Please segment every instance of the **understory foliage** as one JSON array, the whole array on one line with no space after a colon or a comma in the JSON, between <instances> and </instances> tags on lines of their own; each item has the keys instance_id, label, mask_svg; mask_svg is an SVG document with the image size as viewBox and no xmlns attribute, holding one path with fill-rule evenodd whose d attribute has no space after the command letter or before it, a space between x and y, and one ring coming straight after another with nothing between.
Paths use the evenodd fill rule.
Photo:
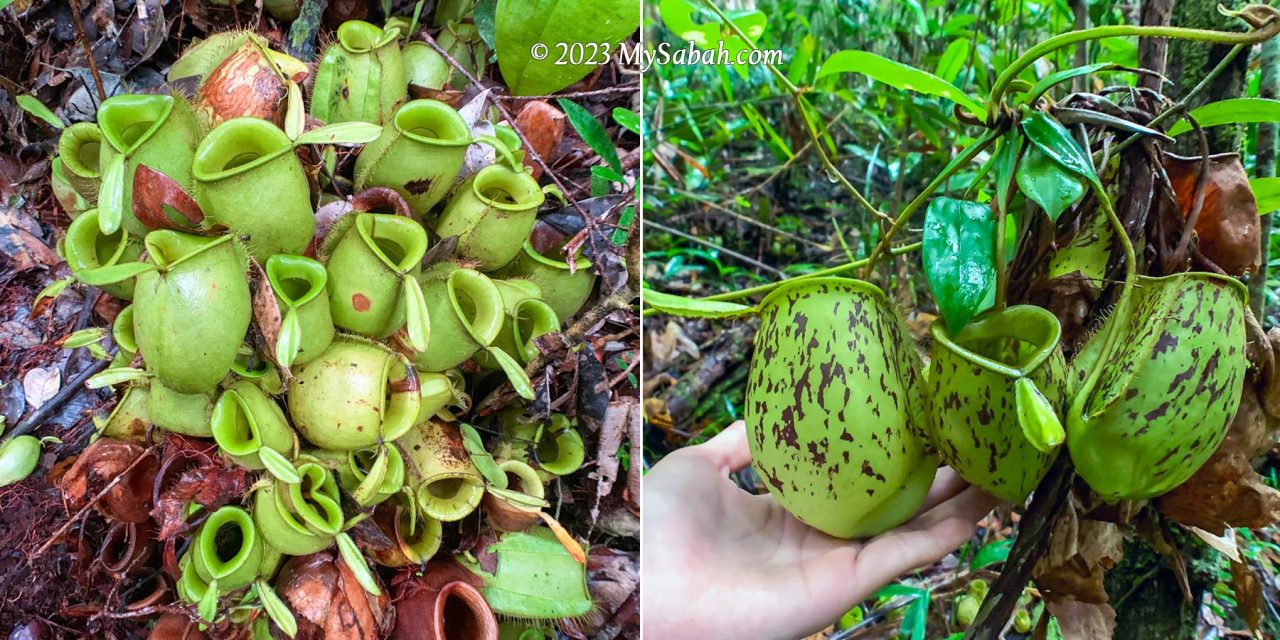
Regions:
<instances>
[{"instance_id":1,"label":"understory foliage","mask_svg":"<svg viewBox=\"0 0 1280 640\"><path fill-rule=\"evenodd\" d=\"M886 588L848 613L820 637L1061 637L1176 637L1248 629L1268 636L1280 628L1275 521L1280 515L1273 450L1277 410L1273 377L1277 288L1265 218L1275 209L1274 154L1258 146L1277 119L1273 73L1257 63L1277 25L1270 9L1232 5L1229 16L1198 2L1175 2L1172 24L1229 32L1172 43L1169 64L1141 51L1139 3L1093 2L1077 13L1069 2L838 2L656 0L646 5L646 47L717 46L785 51L776 66L654 65L645 83L646 463L707 438L753 411L746 401L757 306L770 291L799 289L787 279L832 275L869 279L903 312L920 353L938 359L939 336L992 330L994 317L1031 305L1053 313L1073 380L1050 405L1028 437L1039 450L1063 452L1030 498L996 510L954 556ZM1146 279L1190 272L1219 273L1222 286L1250 294L1248 318L1211 342L1236 353L1242 377L1227 384L1232 399L1196 474L1174 487L1128 481L1165 475L1153 459L1129 471L1124 444L1104 445L1096 425L1111 392L1127 383L1097 361L1123 361L1120 345L1141 343L1139 326L1154 327L1166 317L1142 311L1160 288ZM1037 415L1032 387L1054 383L1026 374L1017 393L1018 415ZM1144 446L1177 450L1207 446L1187 428ZM736 478L748 490L764 493L769 480L747 471ZM1192 321L1171 295L1160 303L1170 317ZM1105 320L1132 317L1134 331L1107 331ZM1163 289L1185 293L1197 287L1187 280ZM1238 87L1220 88L1238 66Z\"/></svg>"}]
</instances>

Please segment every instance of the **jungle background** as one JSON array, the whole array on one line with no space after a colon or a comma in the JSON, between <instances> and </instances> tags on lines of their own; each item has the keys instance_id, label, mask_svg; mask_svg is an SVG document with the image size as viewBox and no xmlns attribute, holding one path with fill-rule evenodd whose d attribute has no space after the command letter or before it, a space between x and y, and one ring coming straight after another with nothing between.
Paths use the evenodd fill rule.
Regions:
<instances>
[{"instance_id":1,"label":"jungle background","mask_svg":"<svg viewBox=\"0 0 1280 640\"><path fill-rule=\"evenodd\" d=\"M656 65L645 74L645 281L648 288L694 298L726 293L839 265L869 254L885 225L856 201L851 188L888 216L896 216L979 130L956 121L951 102L897 89L854 74L817 77L822 63L839 50L865 50L932 73L973 95L985 96L997 74L1019 54L1048 37L1074 29L1113 24L1163 24L1239 30L1244 27L1219 13L1217 0L1092 1L1076 0L920 0L888 1L718 0L713 9L699 0L667 0L645 4L646 47L686 46L664 19L691 20L732 47L746 47L716 15L721 11L762 48L786 51L778 68ZM1252 490L1254 529L1243 525L1219 540L1199 536L1150 509L1121 529L1110 523L1078 529L1094 537L1065 562L1040 573L1068 579L1077 598L1045 604L1035 580L1021 593L1014 621L979 622L975 637L1166 638L1275 637L1280 628L1280 536L1272 523L1280 453L1274 446L1275 415L1253 410L1251 428L1263 435L1263 453L1250 461L1260 477ZM645 318L645 465L650 466L672 450L704 441L741 416L756 320L705 320L656 314ZM1028 578L1032 567L1008 559L1019 531L1042 537L1047 526L1040 517L1028 521L1021 506L999 508L984 521L971 541L938 564L901 579L850 611L818 638L958 638L966 631L956 615L960 600L991 583L1001 570ZM1031 81L1067 67L1108 62L1162 72L1169 83L1154 83L1171 102L1187 109L1232 97L1275 97L1280 84L1280 44L1274 40L1231 56L1230 47L1174 41L1115 38L1063 48L1036 65ZM1280 233L1270 228L1269 178L1275 175L1275 124L1206 126L1204 139L1211 153L1238 152L1258 198L1262 234L1260 269L1246 278L1255 315L1267 329L1280 323ZM882 262L875 277L903 308L922 346L937 312L916 253ZM1130 73L1076 78L1053 94L1105 92L1106 87L1152 82ZM961 196L976 178L981 158L952 178L936 195ZM1196 136L1182 136L1167 151L1185 156L1200 155ZM1055 307L1054 311L1083 327L1096 309ZM896 243L919 241L922 216L919 212ZM763 493L759 479L749 469L736 477L744 488ZM799 110L802 103L819 127L817 143ZM1190 481L1222 486L1225 480L1197 476Z\"/></svg>"},{"instance_id":2,"label":"jungle background","mask_svg":"<svg viewBox=\"0 0 1280 640\"><path fill-rule=\"evenodd\" d=\"M639 456L638 218L634 201L639 162L639 69L613 59L554 95L512 96L495 57L495 0L299 0L300 18L291 22L276 20L257 2L226 3L197 0L0 0L0 436L34 435L61 439L47 445L34 475L0 490L0 636L15 639L184 637L150 627L161 613L197 620L195 606L174 602L154 552L145 572L131 576L107 569L99 557L108 522L79 498L67 498L56 482L88 444L118 399L111 389L86 389L85 381L108 365L112 343L71 349L62 345L67 336L89 327L109 327L124 304L94 288L75 283L57 248L70 220L49 189L50 162L63 126L93 119L99 103L112 94L166 92L165 73L190 42L233 29L253 29L273 47L314 65L342 22L361 19L380 24L387 16L421 17L419 38L442 34L431 19L439 11L472 29L466 47L479 61L473 75L451 72L450 85L430 96L460 106L472 103L521 130L542 181L562 184L573 208L580 204L591 217L583 237L596 247L601 285L579 315L545 342L547 350L530 364L543 408L578 416L586 443L586 466L554 485L550 507L570 534L584 543L593 614L561 624L557 638L637 638L639 631L639 468L628 463ZM361 621L369 612L344 608L340 585L330 584L331 593L315 592L317 615L348 616L346 638L373 638L381 631ZM211 467L199 482L203 495L237 500L243 487ZM471 545L485 525L476 517L451 530L441 554ZM577 19L557 33L567 41L590 38L598 23ZM592 2L551 0L565 16L595 12ZM130 496L149 511L153 497L151 484ZM138 458L160 455L158 443ZM491 397L495 411L510 398ZM349 149L340 152L346 162L355 160ZM564 213L549 204L544 214ZM638 45L638 32L626 39Z\"/></svg>"}]
</instances>

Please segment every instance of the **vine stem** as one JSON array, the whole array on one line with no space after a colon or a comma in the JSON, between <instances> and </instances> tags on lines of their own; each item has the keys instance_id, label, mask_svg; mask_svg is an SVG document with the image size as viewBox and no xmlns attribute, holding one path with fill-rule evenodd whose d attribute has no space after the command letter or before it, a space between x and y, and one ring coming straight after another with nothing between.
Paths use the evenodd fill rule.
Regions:
<instances>
[{"instance_id":1,"label":"vine stem","mask_svg":"<svg viewBox=\"0 0 1280 640\"><path fill-rule=\"evenodd\" d=\"M987 102L988 114L996 114L1002 98L1010 83L1026 68L1042 57L1063 47L1086 41L1117 37L1159 37L1211 42L1219 44L1252 45L1264 41L1280 33L1280 22L1277 10L1266 5L1253 5L1230 15L1247 16L1246 12L1269 13L1270 19L1261 27L1251 21L1254 30L1246 32L1231 32L1170 26L1114 25L1096 27L1055 36L1033 47L1019 57L997 77Z\"/></svg>"},{"instance_id":2,"label":"vine stem","mask_svg":"<svg viewBox=\"0 0 1280 640\"><path fill-rule=\"evenodd\" d=\"M873 205L843 174L835 165L827 150L822 143L819 131L809 114L809 106L803 97L803 90L796 85L772 63L765 63L766 67L779 81L792 97L805 123L807 131L829 176L833 177L859 204L873 215L888 222L892 219ZM705 5L716 15L719 20L754 51L761 51L759 47L717 6L710 0L704 0Z\"/></svg>"},{"instance_id":3,"label":"vine stem","mask_svg":"<svg viewBox=\"0 0 1280 640\"><path fill-rule=\"evenodd\" d=\"M805 275L747 288L694 299L704 301L732 301L763 294L767 294L779 287L814 278L834 276L865 266L868 262L868 258L851 261L844 264L813 272ZM915 242L890 249L889 253L893 255L900 255L919 250L922 246L922 242ZM642 311L642 317L648 317L661 312L657 308L648 307Z\"/></svg>"}]
</instances>

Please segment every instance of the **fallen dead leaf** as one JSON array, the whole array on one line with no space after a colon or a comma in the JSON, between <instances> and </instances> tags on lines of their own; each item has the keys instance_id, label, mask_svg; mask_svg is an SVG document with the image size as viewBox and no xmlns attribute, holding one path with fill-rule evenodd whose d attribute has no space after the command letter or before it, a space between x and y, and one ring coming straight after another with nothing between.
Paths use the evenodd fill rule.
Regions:
<instances>
[{"instance_id":1,"label":"fallen dead leaf","mask_svg":"<svg viewBox=\"0 0 1280 640\"><path fill-rule=\"evenodd\" d=\"M277 590L294 614L298 624L297 640L374 640L384 637L394 624L394 618L386 588L381 589L383 595L375 596L363 590L353 572L332 550L289 559L276 579Z\"/></svg>"},{"instance_id":2,"label":"fallen dead leaf","mask_svg":"<svg viewBox=\"0 0 1280 640\"><path fill-rule=\"evenodd\" d=\"M1123 554L1123 533L1116 524L1079 518L1074 496L1072 502L1055 524L1046 553L1035 566L1034 576L1041 589L1059 599L1068 598L1088 603L1105 603L1109 601L1103 582L1106 572L1118 563Z\"/></svg>"},{"instance_id":3,"label":"fallen dead leaf","mask_svg":"<svg viewBox=\"0 0 1280 640\"><path fill-rule=\"evenodd\" d=\"M204 215L201 208L180 184L165 174L140 164L134 174L132 211L139 221L150 229L188 230L203 221ZM179 225L175 217L175 213L191 224L186 226Z\"/></svg>"},{"instance_id":4,"label":"fallen dead leaf","mask_svg":"<svg viewBox=\"0 0 1280 640\"><path fill-rule=\"evenodd\" d=\"M515 125L524 135L529 144L525 148L527 152L531 150L549 164L555 159L550 155L560 144L565 132L565 114L545 101L538 100L528 102L517 116ZM535 180L542 176L542 168L533 160L532 153L526 153L524 163L530 170Z\"/></svg>"},{"instance_id":5,"label":"fallen dead leaf","mask_svg":"<svg viewBox=\"0 0 1280 640\"><path fill-rule=\"evenodd\" d=\"M1248 181L1248 175L1236 153L1215 155L1208 157L1208 176L1204 191L1204 199L1195 227L1202 254L1229 273L1236 276L1257 271L1260 261L1260 225L1256 203ZM1201 157L1186 158L1165 154L1164 166L1174 190L1183 216L1188 216L1193 210L1196 187L1201 165Z\"/></svg>"},{"instance_id":6,"label":"fallen dead leaf","mask_svg":"<svg viewBox=\"0 0 1280 640\"><path fill-rule=\"evenodd\" d=\"M159 461L139 444L106 438L102 438L88 446L62 478L59 484L65 499L77 509L92 500L112 482L118 480L93 506L96 510L109 519L138 523L150 518L152 495L151 489L159 467ZM143 455L147 459L138 461Z\"/></svg>"},{"instance_id":7,"label":"fallen dead leaf","mask_svg":"<svg viewBox=\"0 0 1280 640\"><path fill-rule=\"evenodd\" d=\"M27 404L34 409L38 409L58 392L61 386L61 374L58 368L52 367L37 367L28 371L24 376L22 384Z\"/></svg>"},{"instance_id":8,"label":"fallen dead leaf","mask_svg":"<svg viewBox=\"0 0 1280 640\"><path fill-rule=\"evenodd\" d=\"M1060 623L1063 640L1112 640L1114 636L1116 617L1115 612L1109 604L1096 604L1067 599L1065 600L1046 600L1046 608Z\"/></svg>"}]
</instances>

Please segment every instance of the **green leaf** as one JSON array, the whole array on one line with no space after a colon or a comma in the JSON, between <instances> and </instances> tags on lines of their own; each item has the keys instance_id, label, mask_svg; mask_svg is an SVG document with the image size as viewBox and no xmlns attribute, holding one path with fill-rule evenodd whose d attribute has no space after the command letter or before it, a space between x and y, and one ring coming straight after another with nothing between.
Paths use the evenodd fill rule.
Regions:
<instances>
[{"instance_id":1,"label":"green leaf","mask_svg":"<svg viewBox=\"0 0 1280 640\"><path fill-rule=\"evenodd\" d=\"M612 112L613 119L621 126L631 132L640 135L641 133L641 121L639 115L633 111L620 107L615 107Z\"/></svg>"},{"instance_id":2,"label":"green leaf","mask_svg":"<svg viewBox=\"0 0 1280 640\"><path fill-rule=\"evenodd\" d=\"M604 128L588 110L568 99L561 98L557 101L575 129L587 144L620 176L623 171L616 149L608 134Z\"/></svg>"},{"instance_id":3,"label":"green leaf","mask_svg":"<svg viewBox=\"0 0 1280 640\"><path fill-rule=\"evenodd\" d=\"M489 485L486 489L489 493L510 503L529 508L545 508L549 503L545 500L521 492Z\"/></svg>"},{"instance_id":4,"label":"green leaf","mask_svg":"<svg viewBox=\"0 0 1280 640\"><path fill-rule=\"evenodd\" d=\"M155 269L154 265L142 262L127 262L79 271L73 275L84 284L95 286L100 286L112 284L133 278L141 274Z\"/></svg>"},{"instance_id":5,"label":"green leaf","mask_svg":"<svg viewBox=\"0 0 1280 640\"><path fill-rule=\"evenodd\" d=\"M729 318L752 314L756 312L756 308L732 302L716 301L684 297L644 288L642 292L642 305L667 314L684 317L715 318Z\"/></svg>"},{"instance_id":6,"label":"green leaf","mask_svg":"<svg viewBox=\"0 0 1280 640\"><path fill-rule=\"evenodd\" d=\"M21 95L16 98L17 105L30 115L44 121L56 129L62 129L66 126L62 120L57 116L47 107L32 95Z\"/></svg>"},{"instance_id":7,"label":"green leaf","mask_svg":"<svg viewBox=\"0 0 1280 640\"><path fill-rule=\"evenodd\" d=\"M1260 98L1233 98L1206 104L1190 111L1189 115L1196 120L1202 128L1226 124L1270 122L1280 122L1280 100ZM1175 136L1192 130L1192 126L1183 118L1168 130L1168 135Z\"/></svg>"},{"instance_id":8,"label":"green leaf","mask_svg":"<svg viewBox=\"0 0 1280 640\"><path fill-rule=\"evenodd\" d=\"M376 579L369 567L367 562L352 538L345 531L337 534L336 540L342 559L352 571L360 585L369 593L376 596L380 596L381 592Z\"/></svg>"},{"instance_id":9,"label":"green leaf","mask_svg":"<svg viewBox=\"0 0 1280 640\"><path fill-rule=\"evenodd\" d=\"M1029 104L1035 101L1052 87L1057 84L1070 79L1104 70L1122 68L1118 65L1110 62L1102 62L1063 70L1051 74L1039 80L1025 95L1025 101Z\"/></svg>"},{"instance_id":10,"label":"green leaf","mask_svg":"<svg viewBox=\"0 0 1280 640\"><path fill-rule=\"evenodd\" d=\"M1017 182L1022 192L1030 199L1040 206L1052 221L1056 221L1060 215L1082 197L1085 191L1085 185L1079 177L1048 157L1037 147L1033 145L1025 154L1016 172Z\"/></svg>"},{"instance_id":11,"label":"green leaf","mask_svg":"<svg viewBox=\"0 0 1280 640\"><path fill-rule=\"evenodd\" d=\"M970 569L976 571L998 563L1004 562L1008 557L1012 547L1013 541L1009 539L1001 540L982 546L975 555L970 564Z\"/></svg>"},{"instance_id":12,"label":"green leaf","mask_svg":"<svg viewBox=\"0 0 1280 640\"><path fill-rule=\"evenodd\" d=\"M105 337L107 332L102 328L98 327L96 328L87 328L74 332L66 337L62 343L62 348L67 349L73 349L82 347L97 343Z\"/></svg>"},{"instance_id":13,"label":"green leaf","mask_svg":"<svg viewBox=\"0 0 1280 640\"><path fill-rule=\"evenodd\" d=\"M924 226L922 255L925 274L949 332L953 335L959 332L980 309L996 281L995 258L995 242L996 224L989 207L975 202L939 197L928 204Z\"/></svg>"},{"instance_id":14,"label":"green leaf","mask_svg":"<svg viewBox=\"0 0 1280 640\"><path fill-rule=\"evenodd\" d=\"M380 491L385 480L389 465L390 456L385 447L382 447L366 474L364 478L352 492L352 497L358 504L365 505Z\"/></svg>"},{"instance_id":15,"label":"green leaf","mask_svg":"<svg viewBox=\"0 0 1280 640\"><path fill-rule=\"evenodd\" d=\"M119 229L123 219L125 210L125 155L117 153L112 156L102 175L102 181L99 193L99 227L103 234L108 235L115 233Z\"/></svg>"},{"instance_id":16,"label":"green leaf","mask_svg":"<svg viewBox=\"0 0 1280 640\"><path fill-rule=\"evenodd\" d=\"M290 638L295 637L298 631L296 619L288 607L264 579L259 578L256 582L257 592L264 609L272 621Z\"/></svg>"},{"instance_id":17,"label":"green leaf","mask_svg":"<svg viewBox=\"0 0 1280 640\"><path fill-rule=\"evenodd\" d=\"M518 395L527 400L533 400L535 396L531 381L528 376L512 356L502 349L494 347L486 347L486 352L497 361Z\"/></svg>"},{"instance_id":18,"label":"green leaf","mask_svg":"<svg viewBox=\"0 0 1280 640\"><path fill-rule=\"evenodd\" d=\"M290 307L282 320L275 347L275 355L277 363L286 368L290 367L299 352L302 339L300 322L296 308Z\"/></svg>"},{"instance_id":19,"label":"green leaf","mask_svg":"<svg viewBox=\"0 0 1280 640\"><path fill-rule=\"evenodd\" d=\"M611 235L611 241L615 246L622 247L625 245L629 234L630 225L634 219L636 210L635 206L629 206L624 208L619 218L618 224Z\"/></svg>"},{"instance_id":20,"label":"green leaf","mask_svg":"<svg viewBox=\"0 0 1280 640\"><path fill-rule=\"evenodd\" d=\"M1250 186L1253 192L1257 207L1260 215L1270 214L1280 208L1280 177L1250 179Z\"/></svg>"},{"instance_id":21,"label":"green leaf","mask_svg":"<svg viewBox=\"0 0 1280 640\"><path fill-rule=\"evenodd\" d=\"M147 376L147 373L141 369L130 367L113 367L96 374L89 378L84 384L90 389L97 389L122 383L141 379Z\"/></svg>"},{"instance_id":22,"label":"green leaf","mask_svg":"<svg viewBox=\"0 0 1280 640\"><path fill-rule=\"evenodd\" d=\"M1075 141L1065 127L1047 114L1038 111L1030 114L1023 120L1022 127L1026 136L1050 158L1068 170L1080 175L1092 184L1099 185L1099 179L1088 155Z\"/></svg>"},{"instance_id":23,"label":"green leaf","mask_svg":"<svg viewBox=\"0 0 1280 640\"><path fill-rule=\"evenodd\" d=\"M258 456L270 474L282 482L289 484L297 484L302 482L302 478L293 464L279 452L269 447L264 446L258 449Z\"/></svg>"},{"instance_id":24,"label":"green leaf","mask_svg":"<svg viewBox=\"0 0 1280 640\"><path fill-rule=\"evenodd\" d=\"M284 131L291 140L296 140L304 131L306 114L301 88L296 82L290 81L288 89Z\"/></svg>"},{"instance_id":25,"label":"green leaf","mask_svg":"<svg viewBox=\"0 0 1280 640\"><path fill-rule=\"evenodd\" d=\"M927 72L883 57L869 52L856 50L843 50L832 54L818 71L817 78L844 73L859 73L881 82L897 88L943 97L959 104L980 120L986 120L987 113L982 104L945 80Z\"/></svg>"},{"instance_id":26,"label":"green leaf","mask_svg":"<svg viewBox=\"0 0 1280 640\"><path fill-rule=\"evenodd\" d=\"M609 54L616 54L620 43L640 27L640 0L498 0L495 15L495 46L500 70L512 94L522 96L545 95L556 92L578 81L604 62L604 46L609 45ZM532 54L535 44L546 53L540 60Z\"/></svg>"},{"instance_id":27,"label":"green leaf","mask_svg":"<svg viewBox=\"0 0 1280 640\"><path fill-rule=\"evenodd\" d=\"M71 276L67 276L51 283L39 292L32 303L33 310L44 298L51 298L56 299L75 279Z\"/></svg>"},{"instance_id":28,"label":"green leaf","mask_svg":"<svg viewBox=\"0 0 1280 640\"><path fill-rule=\"evenodd\" d=\"M208 622L212 622L216 616L219 591L216 578L209 582L197 605L197 612L202 619Z\"/></svg>"},{"instance_id":29,"label":"green leaf","mask_svg":"<svg viewBox=\"0 0 1280 640\"><path fill-rule=\"evenodd\" d=\"M1015 383L1016 410L1024 436L1040 452L1049 453L1061 445L1065 439L1065 433L1061 422L1052 405L1029 377L1019 377Z\"/></svg>"},{"instance_id":30,"label":"green leaf","mask_svg":"<svg viewBox=\"0 0 1280 640\"><path fill-rule=\"evenodd\" d=\"M943 80L950 82L955 81L957 76L965 69L972 46L972 40L967 37L961 37L952 41L947 47L940 58L936 68L936 75Z\"/></svg>"},{"instance_id":31,"label":"green leaf","mask_svg":"<svg viewBox=\"0 0 1280 640\"><path fill-rule=\"evenodd\" d=\"M415 351L420 353L427 350L430 340L430 323L429 314L421 288L420 283L413 277L407 275L404 279L405 304L406 308L406 328L409 339L410 345Z\"/></svg>"},{"instance_id":32,"label":"green leaf","mask_svg":"<svg viewBox=\"0 0 1280 640\"><path fill-rule=\"evenodd\" d=\"M365 144L378 138L381 133L382 128L378 125L366 122L350 121L352 122L341 122L327 125L303 133L294 141L298 144L315 144L356 145Z\"/></svg>"},{"instance_id":33,"label":"green leaf","mask_svg":"<svg viewBox=\"0 0 1280 640\"><path fill-rule=\"evenodd\" d=\"M472 17L478 33L487 46L492 50L496 50L496 12L497 0L479 0L474 7Z\"/></svg>"},{"instance_id":34,"label":"green leaf","mask_svg":"<svg viewBox=\"0 0 1280 640\"><path fill-rule=\"evenodd\" d=\"M486 481L492 486L504 490L508 484L507 476L497 464L490 453L486 450L480 435L473 426L461 422L460 427L465 449L469 452L472 461Z\"/></svg>"},{"instance_id":35,"label":"green leaf","mask_svg":"<svg viewBox=\"0 0 1280 640\"><path fill-rule=\"evenodd\" d=\"M998 204L1002 210L1008 206L1012 192L1012 185L1023 142L1023 137L1015 131L1003 136L994 166Z\"/></svg>"}]
</instances>

